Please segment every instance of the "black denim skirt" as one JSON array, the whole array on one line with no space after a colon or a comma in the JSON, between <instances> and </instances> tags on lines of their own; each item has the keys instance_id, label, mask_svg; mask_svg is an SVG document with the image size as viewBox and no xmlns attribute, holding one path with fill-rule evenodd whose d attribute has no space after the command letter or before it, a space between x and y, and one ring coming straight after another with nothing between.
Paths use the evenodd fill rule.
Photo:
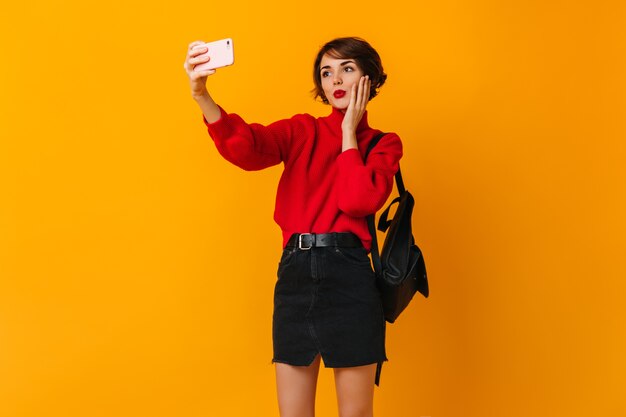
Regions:
<instances>
[{"instance_id":1,"label":"black denim skirt","mask_svg":"<svg viewBox=\"0 0 626 417\"><path fill-rule=\"evenodd\" d=\"M385 333L386 327L380 295L375 283L375 275L369 258L364 247L314 247L309 249L285 248L279 263L274 293L273 330L273 356L272 363L276 362L299 366L309 366L319 352L326 368L349 367L378 363L376 385L378 383L382 362L387 360L385 348Z\"/></svg>"}]
</instances>

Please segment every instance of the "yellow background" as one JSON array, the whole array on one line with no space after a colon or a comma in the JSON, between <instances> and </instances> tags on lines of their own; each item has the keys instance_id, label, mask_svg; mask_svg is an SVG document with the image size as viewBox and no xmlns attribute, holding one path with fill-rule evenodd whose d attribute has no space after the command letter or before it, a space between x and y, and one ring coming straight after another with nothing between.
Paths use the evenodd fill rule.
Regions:
<instances>
[{"instance_id":1,"label":"yellow background","mask_svg":"<svg viewBox=\"0 0 626 417\"><path fill-rule=\"evenodd\" d=\"M408 417L625 416L626 412L625 250L626 10L624 1L519 1L342 2L234 1L224 2L32 1L3 4L0 24L0 417L277 416L271 344L272 294L281 241L279 229L271 219L280 166L249 174L223 161L207 135L182 66L189 41L234 38L236 63L209 79L209 90L225 109L262 124L303 112L324 116L330 109L311 100L311 63L320 45L337 36L363 36L380 52L390 79L369 106L371 126L399 133L404 142L403 173L416 201L414 224L417 239L426 256L432 295L427 300L418 295L397 323L388 326L388 357L375 398L376 416ZM320 416L337 415L331 369L321 369L317 405Z\"/></svg>"}]
</instances>

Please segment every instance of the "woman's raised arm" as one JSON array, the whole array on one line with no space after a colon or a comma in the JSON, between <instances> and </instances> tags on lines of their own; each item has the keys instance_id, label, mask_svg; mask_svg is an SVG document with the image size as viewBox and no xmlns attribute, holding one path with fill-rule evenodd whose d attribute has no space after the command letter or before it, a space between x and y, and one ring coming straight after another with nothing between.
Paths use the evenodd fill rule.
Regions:
<instances>
[{"instance_id":1,"label":"woman's raised arm","mask_svg":"<svg viewBox=\"0 0 626 417\"><path fill-rule=\"evenodd\" d=\"M209 56L198 57L207 51L207 47L201 46L205 43L201 41L193 41L189 46L184 66L190 81L191 95L198 104L202 111L206 120L210 123L218 121L221 116L221 112L218 106L210 95L206 87L206 83L208 76L214 74L216 70L194 71L194 67L209 60Z\"/></svg>"}]
</instances>

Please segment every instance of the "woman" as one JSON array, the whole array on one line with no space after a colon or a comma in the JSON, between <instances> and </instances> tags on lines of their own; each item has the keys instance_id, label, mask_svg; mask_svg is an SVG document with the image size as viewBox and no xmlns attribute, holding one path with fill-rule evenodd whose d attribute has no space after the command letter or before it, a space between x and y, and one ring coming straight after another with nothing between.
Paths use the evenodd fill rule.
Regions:
<instances>
[{"instance_id":1,"label":"woman","mask_svg":"<svg viewBox=\"0 0 626 417\"><path fill-rule=\"evenodd\" d=\"M318 118L303 113L265 126L246 122L236 114L227 112L215 103L206 89L207 77L216 71L194 71L194 66L208 61L202 42L191 42L184 65L190 80L192 96L201 108L207 129L221 155L230 162L246 170L259 170L283 162L284 170L278 186L274 218L283 231L283 253L279 264L274 294L273 345L280 416L314 416L315 393L320 360L334 371L340 416L372 416L374 388L383 362L387 360L385 349L385 321L372 267L368 255L372 243L365 217L381 208L389 196L402 152L402 144L397 134L389 133L375 146L364 162L364 156L369 142L381 132L368 126L366 107L387 79L378 54L367 42L359 38L338 38L324 45L319 51L314 64L315 97L332 106L330 115Z\"/></svg>"}]
</instances>

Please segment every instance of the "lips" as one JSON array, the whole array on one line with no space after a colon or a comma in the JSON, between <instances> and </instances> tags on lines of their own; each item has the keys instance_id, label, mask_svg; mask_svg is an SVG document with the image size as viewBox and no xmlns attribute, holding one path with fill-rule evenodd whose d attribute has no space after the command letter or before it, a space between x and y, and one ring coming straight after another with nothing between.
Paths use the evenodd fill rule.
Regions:
<instances>
[{"instance_id":1,"label":"lips","mask_svg":"<svg viewBox=\"0 0 626 417\"><path fill-rule=\"evenodd\" d=\"M336 90L333 94L335 98L339 99L340 98L344 97L346 95L346 91L344 90Z\"/></svg>"}]
</instances>

